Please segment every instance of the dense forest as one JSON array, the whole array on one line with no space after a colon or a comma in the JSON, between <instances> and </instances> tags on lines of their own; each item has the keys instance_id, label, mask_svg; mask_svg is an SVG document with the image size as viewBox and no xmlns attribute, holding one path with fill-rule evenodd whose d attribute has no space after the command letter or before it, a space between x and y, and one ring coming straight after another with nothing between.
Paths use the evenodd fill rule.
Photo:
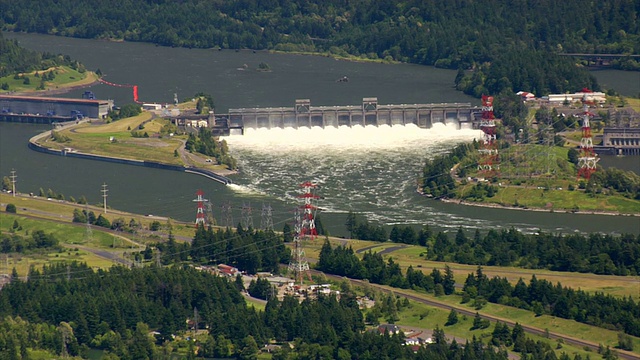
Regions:
<instances>
[{"instance_id":1,"label":"dense forest","mask_svg":"<svg viewBox=\"0 0 640 360\"><path fill-rule=\"evenodd\" d=\"M343 293L340 298L321 296L316 300L307 299L301 302L289 296L281 300L271 299L262 313L248 306L235 285L225 279L189 268L166 268L150 267L130 270L120 267L95 272L81 263L48 265L40 272L32 269L27 282L16 279L4 287L0 294L0 358L29 359L29 349L44 349L60 356L86 356L89 347L105 350L109 359L169 359L172 351L165 341L173 338L173 334L186 329L188 319L193 320L194 309L198 309L198 325L209 329L206 340L190 347L200 357L255 359L260 347L271 339L281 342L293 342L294 348L285 346L273 355L273 359L467 359L507 360L506 352L487 347L475 338L464 346L446 341L444 330L435 329L434 342L415 351L403 344L403 335L380 335L376 332L365 331L363 316L352 293ZM149 335L152 330L158 331L155 339ZM535 359L545 359L544 354Z\"/></svg>"},{"instance_id":2,"label":"dense forest","mask_svg":"<svg viewBox=\"0 0 640 360\"><path fill-rule=\"evenodd\" d=\"M559 282L555 285L546 280L538 280L534 275L527 286L521 278L515 286L509 283L508 279L496 277L490 279L482 273L482 268L478 266L478 270L467 277L463 290L467 295L466 299L473 299L477 302L479 297L484 301L517 307L533 311L538 315L547 314L613 330L621 330L630 335L640 336L640 306L630 297L618 298L600 293L590 294L584 291L563 287Z\"/></svg>"},{"instance_id":3,"label":"dense forest","mask_svg":"<svg viewBox=\"0 0 640 360\"><path fill-rule=\"evenodd\" d=\"M215 231L211 228L198 227L191 243L178 243L171 234L168 241L156 244L156 249L154 250L149 247L141 254L145 260L152 260L154 256L154 251L160 251L162 263L167 264L177 263L189 260L198 264L218 264L222 263L234 266L241 270L253 274L259 271L265 271L279 274L279 264L288 263L291 257L290 249L284 246L283 237L272 231L266 231L250 229L244 229L239 225L234 233L229 228L225 230L219 229Z\"/></svg>"},{"instance_id":4,"label":"dense forest","mask_svg":"<svg viewBox=\"0 0 640 360\"><path fill-rule=\"evenodd\" d=\"M588 235L578 234L554 234L548 233L524 234L514 229L489 230L483 237L477 229L471 238L460 227L453 237L443 232L433 233L428 226L417 231L410 227L395 226L391 229L389 240L393 242L426 246L426 258L437 261L448 261L465 264L499 266L515 266L538 269L544 268L556 271L580 272L607 275L640 275L640 237L630 234L619 235L592 233Z\"/></svg>"},{"instance_id":5,"label":"dense forest","mask_svg":"<svg viewBox=\"0 0 640 360\"><path fill-rule=\"evenodd\" d=\"M67 65L76 69L83 68L82 65L72 60L68 56L49 54L51 53L41 53L25 49L19 46L17 41L4 38L0 31L0 77L18 73L40 70L45 70L56 66ZM0 1L0 9L4 6Z\"/></svg>"},{"instance_id":6,"label":"dense forest","mask_svg":"<svg viewBox=\"0 0 640 360\"><path fill-rule=\"evenodd\" d=\"M574 66L575 60L556 55L560 53L601 53L640 54L640 4L632 0L619 0L602 3L573 0L558 2L549 1L537 2L499 0L490 2L433 2L428 5L416 0L353 1L335 0L316 2L305 0L281 0L259 1L252 0L218 1L188 0L177 2L158 0L135 1L125 0L115 7L108 3L97 3L86 0L49 0L27 3L4 0L0 2L0 27L6 30L33 32L85 38L99 38L149 42L167 46L232 49L271 49L289 51L325 52L340 56L353 55L373 59L393 60L445 67L477 70L457 86L463 91L476 95L485 92L497 93L504 89L529 91L541 95L551 92L563 92L587 87L597 89L596 80ZM623 58L615 63L620 69L640 69L638 62L630 58Z\"/></svg>"},{"instance_id":7,"label":"dense forest","mask_svg":"<svg viewBox=\"0 0 640 360\"><path fill-rule=\"evenodd\" d=\"M549 314L605 328L621 330L630 335L640 336L640 308L632 298L617 298L602 293L590 294L583 291L564 287L559 283L555 286L547 280L537 280L534 276L527 287L522 278L514 288L506 278L487 279L480 266L476 274L470 274L465 283L463 302L469 302L472 298L477 309L482 308L487 301L521 308L533 311L538 315ZM321 250L317 268L328 273L360 279L366 279L373 283L387 285L394 287L432 292L437 296L448 295L455 293L455 283L453 271L446 265L444 274L437 269L433 269L429 275L410 266L403 276L399 266L391 257L385 262L382 256L376 253L366 252L360 260L351 248L340 246L334 248L326 241Z\"/></svg>"}]
</instances>

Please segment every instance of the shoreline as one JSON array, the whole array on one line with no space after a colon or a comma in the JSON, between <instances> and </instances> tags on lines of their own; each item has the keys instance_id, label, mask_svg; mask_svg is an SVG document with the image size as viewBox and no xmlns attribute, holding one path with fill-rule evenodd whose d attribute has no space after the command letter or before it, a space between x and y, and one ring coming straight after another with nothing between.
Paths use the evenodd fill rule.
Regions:
<instances>
[{"instance_id":1,"label":"shoreline","mask_svg":"<svg viewBox=\"0 0 640 360\"><path fill-rule=\"evenodd\" d=\"M66 93L70 91L91 87L95 85L99 84L99 78L94 72L87 71L87 78L81 80L77 82L60 85L55 88L49 88L45 90L12 91L10 92L0 92L0 93L8 95L23 96L36 96L36 97L62 94ZM92 79L88 79L91 75Z\"/></svg>"},{"instance_id":2,"label":"shoreline","mask_svg":"<svg viewBox=\"0 0 640 360\"><path fill-rule=\"evenodd\" d=\"M62 150L58 150L47 147L38 141L50 135L51 130L47 130L34 136L29 139L28 146L31 150L45 154L86 159L100 161L129 165L133 165L159 169L177 171L199 175L210 179L220 183L226 186L234 182L226 175L232 175L237 173L237 171L231 170L215 171L188 165L181 166L152 161L127 158L112 156L87 153L75 151ZM63 125L63 128L69 129L84 123L85 121L77 122L73 122Z\"/></svg>"},{"instance_id":3,"label":"shoreline","mask_svg":"<svg viewBox=\"0 0 640 360\"><path fill-rule=\"evenodd\" d=\"M581 215L602 215L613 216L636 217L640 217L640 214L636 213L623 213L607 211L588 211L580 210L576 211L569 209L549 209L530 207L520 207L506 206L495 203L484 203L470 202L458 199L440 198L436 198L430 197L425 194L417 187L416 191L419 195L446 203L456 204L466 206L473 206L477 207L510 210L530 211L534 212L563 213Z\"/></svg>"}]
</instances>

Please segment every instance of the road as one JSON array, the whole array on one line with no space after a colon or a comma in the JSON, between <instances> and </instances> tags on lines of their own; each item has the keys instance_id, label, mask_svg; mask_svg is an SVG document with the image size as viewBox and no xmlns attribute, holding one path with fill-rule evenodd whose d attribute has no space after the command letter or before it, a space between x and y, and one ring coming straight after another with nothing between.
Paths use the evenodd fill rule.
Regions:
<instances>
[{"instance_id":1,"label":"road","mask_svg":"<svg viewBox=\"0 0 640 360\"><path fill-rule=\"evenodd\" d=\"M310 270L314 274L323 274L329 279L337 281L348 280L354 285L359 286L368 286L384 292L399 294L406 297L410 300L438 308L449 310L454 309L460 314L474 317L476 313L466 308L459 306L455 306L434 300L422 295L413 293L406 290L370 283L366 281L348 278L330 274L326 274L316 270ZM564 343L583 348L587 347L597 352L599 348L599 344L594 343L569 336L552 332L548 332L548 337L552 339L562 339ZM547 336L548 331L531 326L521 324L525 332L543 337ZM640 360L640 355L626 351L617 349L619 359ZM507 319L485 314L480 314L480 317L492 321L499 321L507 324L512 327L515 326L515 322Z\"/></svg>"}]
</instances>

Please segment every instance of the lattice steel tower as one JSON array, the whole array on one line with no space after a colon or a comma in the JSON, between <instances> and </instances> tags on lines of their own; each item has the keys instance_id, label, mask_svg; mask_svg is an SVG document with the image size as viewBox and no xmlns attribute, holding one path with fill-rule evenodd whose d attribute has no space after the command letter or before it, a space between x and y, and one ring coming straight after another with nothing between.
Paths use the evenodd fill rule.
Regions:
<instances>
[{"instance_id":1,"label":"lattice steel tower","mask_svg":"<svg viewBox=\"0 0 640 360\"><path fill-rule=\"evenodd\" d=\"M242 215L241 224L242 226L245 230L251 228L253 229L254 226L253 221L252 208L250 203L243 203L242 208Z\"/></svg>"},{"instance_id":2,"label":"lattice steel tower","mask_svg":"<svg viewBox=\"0 0 640 360\"><path fill-rule=\"evenodd\" d=\"M261 216L261 228L266 231L271 230L273 230L272 208L270 204L263 204Z\"/></svg>"},{"instance_id":3,"label":"lattice steel tower","mask_svg":"<svg viewBox=\"0 0 640 360\"><path fill-rule=\"evenodd\" d=\"M480 126L480 128L483 132L483 138L479 150L481 156L478 165L478 170L486 176L493 175L499 168L499 160L496 136L496 131L495 118L493 112L493 96L482 95L482 116Z\"/></svg>"},{"instance_id":4,"label":"lattice steel tower","mask_svg":"<svg viewBox=\"0 0 640 360\"><path fill-rule=\"evenodd\" d=\"M205 207L204 203L207 201L203 198L204 192L200 189L196 192L197 198L192 201L197 202L197 210L195 222L196 227L200 226L206 226Z\"/></svg>"},{"instance_id":5,"label":"lattice steel tower","mask_svg":"<svg viewBox=\"0 0 640 360\"><path fill-rule=\"evenodd\" d=\"M318 186L309 182L306 182L300 185L305 191L299 197L304 199L304 205L295 209L294 216L294 249L292 261L289 265L289 270L293 272L295 279L302 284L302 279L305 272L310 278L309 271L309 265L306 260L304 250L301 242L306 238L313 240L317 234L315 226L314 213L316 208L311 202L320 198L311 191ZM302 210L302 215L299 211Z\"/></svg>"},{"instance_id":6,"label":"lattice steel tower","mask_svg":"<svg viewBox=\"0 0 640 360\"><path fill-rule=\"evenodd\" d=\"M582 92L584 93L582 101L583 105L583 110L582 114L583 119L582 126L582 136L580 144L580 154L578 158L578 178L583 178L589 181L590 177L596 171L598 159L593 149L593 143L590 125L590 118L595 115L589 111L589 106L593 104L593 98L589 99L588 95L591 91L587 89L583 89Z\"/></svg>"}]
</instances>

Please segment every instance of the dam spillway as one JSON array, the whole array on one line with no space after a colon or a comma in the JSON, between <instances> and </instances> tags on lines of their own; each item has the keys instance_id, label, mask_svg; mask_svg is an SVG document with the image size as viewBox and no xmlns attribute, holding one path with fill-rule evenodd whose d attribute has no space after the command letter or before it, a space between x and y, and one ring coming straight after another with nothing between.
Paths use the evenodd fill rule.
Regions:
<instances>
[{"instance_id":1,"label":"dam spillway","mask_svg":"<svg viewBox=\"0 0 640 360\"><path fill-rule=\"evenodd\" d=\"M431 128L434 123L456 124L458 128L472 128L477 115L481 110L477 107L472 107L470 103L413 104L387 105L378 104L377 98L364 98L361 105L331 106L312 106L309 99L296 99L294 107L250 108L230 109L226 115L229 129L256 129L318 127L322 128L348 126L360 126L403 125L414 124L421 128Z\"/></svg>"}]
</instances>

